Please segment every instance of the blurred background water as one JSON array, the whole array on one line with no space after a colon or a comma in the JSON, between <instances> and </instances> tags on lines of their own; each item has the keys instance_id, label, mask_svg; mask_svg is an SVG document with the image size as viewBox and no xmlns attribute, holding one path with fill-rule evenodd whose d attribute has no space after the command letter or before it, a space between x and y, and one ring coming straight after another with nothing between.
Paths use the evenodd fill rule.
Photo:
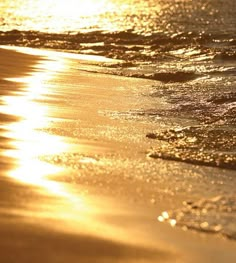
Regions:
<instances>
[{"instance_id":1,"label":"blurred background water","mask_svg":"<svg viewBox=\"0 0 236 263\"><path fill-rule=\"evenodd\" d=\"M0 21L1 43L15 43L27 46L45 47L70 50L75 52L92 53L121 58L134 62L160 62L160 60L178 60L189 58L202 60L215 58L228 60L235 59L236 31L236 2L232 0L201 0L195 3L187 0L149 0L145 1L129 0L83 0L77 1L73 0L63 1L50 0L46 1L17 0L13 2L8 0L2 0L0 4Z\"/></svg>"}]
</instances>

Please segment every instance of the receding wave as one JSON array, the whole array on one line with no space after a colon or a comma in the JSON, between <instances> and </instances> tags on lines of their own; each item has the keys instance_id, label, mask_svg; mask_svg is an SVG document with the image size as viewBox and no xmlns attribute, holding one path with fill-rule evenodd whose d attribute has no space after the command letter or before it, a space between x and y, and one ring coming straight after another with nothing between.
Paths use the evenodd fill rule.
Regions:
<instances>
[{"instance_id":1,"label":"receding wave","mask_svg":"<svg viewBox=\"0 0 236 263\"><path fill-rule=\"evenodd\" d=\"M151 79L160 81L165 83L178 82L186 82L194 80L202 76L198 74L196 74L193 72L184 72L178 71L176 72L163 72L151 74L141 75L143 74L133 74L132 77L137 77Z\"/></svg>"},{"instance_id":2,"label":"receding wave","mask_svg":"<svg viewBox=\"0 0 236 263\"><path fill-rule=\"evenodd\" d=\"M224 168L236 170L236 134L235 130L225 130L221 128L214 128L210 126L198 126L196 127L176 128L157 133L150 133L146 135L149 138L165 142L164 144L157 143L155 147L149 153L149 157L156 158L160 158L170 160L181 161L193 164L200 165L214 166Z\"/></svg>"}]
</instances>

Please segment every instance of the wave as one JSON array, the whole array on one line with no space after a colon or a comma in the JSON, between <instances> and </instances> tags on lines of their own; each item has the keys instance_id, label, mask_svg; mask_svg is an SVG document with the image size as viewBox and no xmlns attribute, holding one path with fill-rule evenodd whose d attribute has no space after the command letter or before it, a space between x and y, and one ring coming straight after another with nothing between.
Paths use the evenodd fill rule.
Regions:
<instances>
[{"instance_id":1,"label":"wave","mask_svg":"<svg viewBox=\"0 0 236 263\"><path fill-rule=\"evenodd\" d=\"M5 45L16 45L41 48L49 48L70 51L79 53L94 54L131 61L157 62L164 59L169 60L192 58L201 58L219 60L235 60L236 48L236 40L235 35L228 33L220 33L216 34L210 33L189 32L175 33L153 33L149 35L144 35L136 33L131 30L116 32L95 31L84 33L80 32L76 33L47 33L35 31L26 31L13 30L9 31L0 31L0 44ZM190 49L185 47L191 47Z\"/></svg>"},{"instance_id":2,"label":"wave","mask_svg":"<svg viewBox=\"0 0 236 263\"><path fill-rule=\"evenodd\" d=\"M230 50L228 51L224 51L221 53L215 55L214 58L215 61L236 61L236 51L234 50Z\"/></svg>"},{"instance_id":3,"label":"wave","mask_svg":"<svg viewBox=\"0 0 236 263\"><path fill-rule=\"evenodd\" d=\"M151 74L149 75L133 74L132 77L137 77L151 79L160 81L164 83L182 82L186 82L194 80L202 76L193 72L186 72L178 71L176 72L163 72Z\"/></svg>"},{"instance_id":4,"label":"wave","mask_svg":"<svg viewBox=\"0 0 236 263\"><path fill-rule=\"evenodd\" d=\"M187 127L167 130L163 132L153 133L148 133L145 137L165 142L165 144L160 146L157 146L149 152L148 156L154 158L160 158L170 160L180 161L197 165L204 165L236 170L236 134L235 130L227 130L220 127L214 127L204 125L206 126Z\"/></svg>"}]
</instances>

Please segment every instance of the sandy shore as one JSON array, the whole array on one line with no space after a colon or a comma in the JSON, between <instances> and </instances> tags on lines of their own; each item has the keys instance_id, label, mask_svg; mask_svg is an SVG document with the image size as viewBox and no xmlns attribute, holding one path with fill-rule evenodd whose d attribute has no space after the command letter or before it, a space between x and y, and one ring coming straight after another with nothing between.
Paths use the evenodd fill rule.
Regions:
<instances>
[{"instance_id":1,"label":"sandy shore","mask_svg":"<svg viewBox=\"0 0 236 263\"><path fill-rule=\"evenodd\" d=\"M72 262L220 262L236 262L235 242L225 239L221 236L187 231L158 222L157 218L162 212L180 207L183 201L217 195L217 188L209 190L205 182L212 180L211 176L223 175L225 179L235 173L214 168L196 167L188 164L148 159L145 152L152 146L153 142L145 138L145 134L160 127L154 123L132 118L130 112L151 107L149 98L143 96L152 86L152 82L148 80L135 79L88 72L87 69L91 70L99 63L115 63L115 61L103 58L65 54L40 50L2 47L0 51L0 91L1 97L0 126L0 156L1 181L0 202L0 261L5 263L20 262ZM156 97L151 103L157 107L169 107ZM224 186L226 191L232 182L225 181ZM200 180L206 174L210 174L209 178Z\"/></svg>"}]
</instances>

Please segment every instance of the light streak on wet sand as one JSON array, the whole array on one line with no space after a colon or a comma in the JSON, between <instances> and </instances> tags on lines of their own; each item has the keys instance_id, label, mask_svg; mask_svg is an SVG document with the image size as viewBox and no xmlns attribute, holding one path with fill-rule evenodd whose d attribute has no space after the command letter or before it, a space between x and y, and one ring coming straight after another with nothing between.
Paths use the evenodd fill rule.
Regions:
<instances>
[{"instance_id":1,"label":"light streak on wet sand","mask_svg":"<svg viewBox=\"0 0 236 263\"><path fill-rule=\"evenodd\" d=\"M46 205L40 198L36 204L29 201L27 206L34 210L16 211L10 211L17 214L18 213L27 218L27 216L34 217L38 220L48 218L66 220L70 220L71 230L69 225L62 226L60 221L60 226L53 225L56 228L60 228L61 231L71 231L76 232L76 224L80 225L79 230L81 233L81 225L84 224L93 228L107 228L95 220L94 216L98 213L98 209L89 205L84 198L78 193L73 193L73 187L68 184L64 184L51 179L50 176L57 174L63 173L63 169L57 166L44 162L39 159L40 156L58 154L64 152L69 148L68 144L64 141L62 136L56 136L39 130L47 128L50 122L50 107L42 104L38 101L43 99L44 94L49 94L52 87L48 86L49 81L56 78L56 71L62 70L65 67L63 58L56 58L54 52L41 52L52 56L40 61L40 63L35 65L35 69L31 71L29 76L6 78L4 80L22 85L23 89L12 96L12 95L2 97L1 113L16 116L19 120L2 126L6 130L2 135L10 139L11 149L5 150L4 155L13 158L15 163L14 168L8 171L8 176L19 182L36 187L45 196L53 196L61 201L51 203L47 201ZM33 49L25 49L26 54L32 52L35 56ZM116 231L113 229L109 229L111 233ZM44 205L48 208L44 211Z\"/></svg>"}]
</instances>

